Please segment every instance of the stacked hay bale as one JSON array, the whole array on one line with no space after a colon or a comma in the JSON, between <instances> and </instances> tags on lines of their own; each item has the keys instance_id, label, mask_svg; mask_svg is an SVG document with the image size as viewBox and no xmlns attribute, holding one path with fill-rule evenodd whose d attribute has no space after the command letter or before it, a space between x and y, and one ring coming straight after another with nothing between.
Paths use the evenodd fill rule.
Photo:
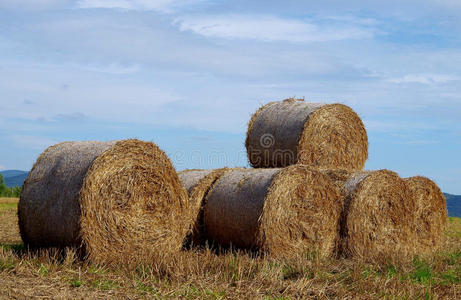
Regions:
<instances>
[{"instance_id":1,"label":"stacked hay bale","mask_svg":"<svg viewBox=\"0 0 461 300\"><path fill-rule=\"evenodd\" d=\"M241 248L263 251L277 257L287 257L301 255L308 251L315 252L322 256L330 256L334 252L337 239L338 224L340 211L340 195L329 178L321 173L306 166L296 165L281 169L232 169L220 170L214 179L208 175L213 173L209 171L195 171L185 172L180 175L184 184L196 183L190 191L201 190L200 197L192 201L204 202L203 228L207 238L222 246L233 246Z\"/></svg>"},{"instance_id":2,"label":"stacked hay bale","mask_svg":"<svg viewBox=\"0 0 461 300\"><path fill-rule=\"evenodd\" d=\"M41 154L25 181L18 208L20 231L25 245L31 247L80 247L92 261L102 263L150 263L158 253L167 253L179 250L189 226L190 217L184 218L188 211L188 197L168 157L153 143L134 140L125 140L114 142L67 142L58 144L49 148Z\"/></svg>"},{"instance_id":3,"label":"stacked hay bale","mask_svg":"<svg viewBox=\"0 0 461 300\"><path fill-rule=\"evenodd\" d=\"M431 180L425 177L419 176L406 178L405 181L415 197L415 220L416 228L415 249L417 254L425 256L432 254L440 249L443 244L446 227L447 213L446 199L438 186Z\"/></svg>"},{"instance_id":4,"label":"stacked hay bale","mask_svg":"<svg viewBox=\"0 0 461 300\"><path fill-rule=\"evenodd\" d=\"M179 178L189 194L189 207L191 218L192 228L184 242L186 247L189 247L195 245L201 245L206 241L206 237L204 229L204 207L206 203L207 194L209 191L211 186L225 173L232 169L227 168L221 168L223 169L209 170L185 170L179 173Z\"/></svg>"},{"instance_id":5,"label":"stacked hay bale","mask_svg":"<svg viewBox=\"0 0 461 300\"><path fill-rule=\"evenodd\" d=\"M186 171L179 176L188 190L197 220L193 237L197 242L209 239L223 246L231 245L246 249L256 249L283 256L314 250L326 256L334 254L371 261L386 261L390 259L407 259L416 254L428 254L440 247L446 222L446 207L444 198L437 186L432 181L421 177L403 179L390 170L362 171L368 155L367 133L358 115L347 106L340 104L307 103L299 99L288 99L263 105L252 117L248 126L246 145L249 162L255 169L240 169L200 170Z\"/></svg>"},{"instance_id":6,"label":"stacked hay bale","mask_svg":"<svg viewBox=\"0 0 461 300\"><path fill-rule=\"evenodd\" d=\"M340 240L338 252L345 257L352 257L370 261L385 261L396 258L402 259L411 258L414 253L415 227L415 217L414 213L416 205L414 196L403 179L394 172L387 170L350 172L342 170L323 170L322 172L332 179L341 192L342 210L340 224Z\"/></svg>"},{"instance_id":7,"label":"stacked hay bale","mask_svg":"<svg viewBox=\"0 0 461 300\"><path fill-rule=\"evenodd\" d=\"M288 99L264 105L254 114L249 122L246 140L248 159L254 169L187 170L177 174L167 156L153 143L131 140L108 142L66 142L51 147L41 154L25 182L18 208L21 235L27 247L78 247L94 262L126 264L151 263L162 256L179 251L181 246L202 245L206 239L224 247L232 246L268 253L276 257L292 257L314 252L321 256L337 255L375 261L408 258L415 254L427 255L440 248L446 226L446 209L445 198L435 183L424 177L400 178L396 173L386 170L362 171L368 155L368 140L366 131L358 115L346 105L309 103L299 99Z\"/></svg>"},{"instance_id":8,"label":"stacked hay bale","mask_svg":"<svg viewBox=\"0 0 461 300\"><path fill-rule=\"evenodd\" d=\"M368 156L368 140L366 131L360 118L350 107L340 104L326 104L305 102L301 99L290 98L280 102L271 102L261 107L252 117L249 123L245 142L249 163L256 168L264 168L285 167L296 163L335 169L359 170L363 168Z\"/></svg>"},{"instance_id":9,"label":"stacked hay bale","mask_svg":"<svg viewBox=\"0 0 461 300\"><path fill-rule=\"evenodd\" d=\"M252 117L249 124L245 143L250 164L256 168L283 167L294 164L302 164L322 169L322 173L330 177L335 183L342 196L340 201L342 209L339 236L338 251L342 256L373 260L387 259L391 257L408 258L415 254L427 254L440 247L446 222L446 208L443 196L437 186L427 179L415 178L404 180L395 173L387 170L373 171L362 171L368 155L368 143L366 131L358 115L345 105L333 104L307 103L300 99L289 98L283 101L269 103L261 107Z\"/></svg>"}]
</instances>

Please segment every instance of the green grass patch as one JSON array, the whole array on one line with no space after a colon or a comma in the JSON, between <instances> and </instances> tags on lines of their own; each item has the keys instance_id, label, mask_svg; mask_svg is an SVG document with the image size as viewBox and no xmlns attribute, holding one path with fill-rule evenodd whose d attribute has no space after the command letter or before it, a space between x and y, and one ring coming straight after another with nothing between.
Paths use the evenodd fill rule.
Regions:
<instances>
[{"instance_id":1,"label":"green grass patch","mask_svg":"<svg viewBox=\"0 0 461 300\"><path fill-rule=\"evenodd\" d=\"M449 286L450 285L457 284L461 283L461 269L459 268L458 268L454 270L445 271L447 272L441 274L441 282L439 282L443 285Z\"/></svg>"},{"instance_id":2,"label":"green grass patch","mask_svg":"<svg viewBox=\"0 0 461 300\"><path fill-rule=\"evenodd\" d=\"M461 218L455 217L449 217L448 220L449 223L461 223Z\"/></svg>"},{"instance_id":3,"label":"green grass patch","mask_svg":"<svg viewBox=\"0 0 461 300\"><path fill-rule=\"evenodd\" d=\"M20 243L21 244L4 244L0 243L0 248L4 248L2 249L9 251L11 250L17 253L24 251L24 244Z\"/></svg>"},{"instance_id":4,"label":"green grass patch","mask_svg":"<svg viewBox=\"0 0 461 300\"><path fill-rule=\"evenodd\" d=\"M299 269L297 265L296 265L287 264L282 267L283 280L290 280L297 279L301 277L303 272Z\"/></svg>"},{"instance_id":5,"label":"green grass patch","mask_svg":"<svg viewBox=\"0 0 461 300\"><path fill-rule=\"evenodd\" d=\"M143 282L137 281L136 280L138 290L139 290L146 293L152 294L157 293L158 290L154 286L142 283Z\"/></svg>"},{"instance_id":6,"label":"green grass patch","mask_svg":"<svg viewBox=\"0 0 461 300\"><path fill-rule=\"evenodd\" d=\"M375 271L370 267L368 266L363 268L361 274L363 279L367 279L371 276L375 274Z\"/></svg>"},{"instance_id":7,"label":"green grass patch","mask_svg":"<svg viewBox=\"0 0 461 300\"><path fill-rule=\"evenodd\" d=\"M448 253L444 259L443 260L444 263L451 266L461 264L461 251L457 251L457 252Z\"/></svg>"},{"instance_id":8,"label":"green grass patch","mask_svg":"<svg viewBox=\"0 0 461 300\"><path fill-rule=\"evenodd\" d=\"M432 300L434 298L432 293L429 291L427 291L424 296L424 299L428 300Z\"/></svg>"},{"instance_id":9,"label":"green grass patch","mask_svg":"<svg viewBox=\"0 0 461 300\"><path fill-rule=\"evenodd\" d=\"M83 282L82 281L78 279L75 279L71 281L71 286L75 288L79 287L83 285Z\"/></svg>"},{"instance_id":10,"label":"green grass patch","mask_svg":"<svg viewBox=\"0 0 461 300\"><path fill-rule=\"evenodd\" d=\"M0 210L3 209L12 209L17 208L17 205L19 204L15 203L0 203Z\"/></svg>"},{"instance_id":11,"label":"green grass patch","mask_svg":"<svg viewBox=\"0 0 461 300\"><path fill-rule=\"evenodd\" d=\"M177 296L183 297L187 299L222 299L226 296L226 292L218 292L205 288L206 289L196 288L197 287L191 285L191 286L187 287L183 292L179 293L179 295Z\"/></svg>"},{"instance_id":12,"label":"green grass patch","mask_svg":"<svg viewBox=\"0 0 461 300\"><path fill-rule=\"evenodd\" d=\"M387 278L392 278L396 275L398 271L397 267L396 267L393 265L389 265L387 268L386 272L385 274Z\"/></svg>"},{"instance_id":13,"label":"green grass patch","mask_svg":"<svg viewBox=\"0 0 461 300\"><path fill-rule=\"evenodd\" d=\"M461 238L461 232L457 231L458 232L447 232L447 236L453 238L459 238L457 239Z\"/></svg>"},{"instance_id":14,"label":"green grass patch","mask_svg":"<svg viewBox=\"0 0 461 300\"><path fill-rule=\"evenodd\" d=\"M41 276L45 276L48 275L49 271L49 270L46 266L45 267L42 263L39 268L38 272Z\"/></svg>"},{"instance_id":15,"label":"green grass patch","mask_svg":"<svg viewBox=\"0 0 461 300\"><path fill-rule=\"evenodd\" d=\"M412 279L414 283L431 284L433 283L433 277L432 268L429 264L424 261L419 259L415 259L413 263L415 267L414 271L409 273L406 277Z\"/></svg>"},{"instance_id":16,"label":"green grass patch","mask_svg":"<svg viewBox=\"0 0 461 300\"><path fill-rule=\"evenodd\" d=\"M16 264L15 263L12 259L8 258L6 259L0 259L0 271L5 271L14 269Z\"/></svg>"},{"instance_id":17,"label":"green grass patch","mask_svg":"<svg viewBox=\"0 0 461 300\"><path fill-rule=\"evenodd\" d=\"M107 273L107 270L101 267L95 265L91 265L89 268L88 272L91 274L95 274L102 275Z\"/></svg>"},{"instance_id":18,"label":"green grass patch","mask_svg":"<svg viewBox=\"0 0 461 300\"><path fill-rule=\"evenodd\" d=\"M235 282L240 280L239 267L239 261L237 257L235 256L230 256L228 259L228 268L231 275L231 280Z\"/></svg>"},{"instance_id":19,"label":"green grass patch","mask_svg":"<svg viewBox=\"0 0 461 300\"><path fill-rule=\"evenodd\" d=\"M120 284L117 282L110 280L95 280L97 281L93 281L92 284L94 287L99 288L103 290L109 290L116 289L120 287Z\"/></svg>"}]
</instances>

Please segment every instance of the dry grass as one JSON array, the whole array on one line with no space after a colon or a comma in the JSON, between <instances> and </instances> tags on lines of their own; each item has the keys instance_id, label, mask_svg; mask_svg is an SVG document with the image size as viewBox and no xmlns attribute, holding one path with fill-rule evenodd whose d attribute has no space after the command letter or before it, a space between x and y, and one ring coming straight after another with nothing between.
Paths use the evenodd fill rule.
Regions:
<instances>
[{"instance_id":1,"label":"dry grass","mask_svg":"<svg viewBox=\"0 0 461 300\"><path fill-rule=\"evenodd\" d=\"M17 210L18 198L0 198L0 243L13 244L17 244L22 242L20 237L18 224L17 217Z\"/></svg>"},{"instance_id":2,"label":"dry grass","mask_svg":"<svg viewBox=\"0 0 461 300\"><path fill-rule=\"evenodd\" d=\"M2 207L0 213L0 298L107 298L111 297L133 299L145 298L172 299L226 299L245 298L274 299L317 298L321 299L334 298L364 299L393 298L457 299L461 298L461 219L451 217L448 223L447 238L442 252L434 257L423 260L416 259L411 263L399 265L373 265L351 260L322 259L308 256L291 260L278 261L267 258L252 258L246 253L231 252L218 256L207 250L182 252L175 256L166 258L162 263L129 271L124 269L84 263L76 260L73 251L67 251L66 256L50 250L39 253L33 253L26 251L21 243L17 226L16 209ZM14 236L10 235L12 228L16 228Z\"/></svg>"},{"instance_id":3,"label":"dry grass","mask_svg":"<svg viewBox=\"0 0 461 300\"><path fill-rule=\"evenodd\" d=\"M17 205L19 200L18 198L2 197L0 197L0 204L15 204Z\"/></svg>"}]
</instances>

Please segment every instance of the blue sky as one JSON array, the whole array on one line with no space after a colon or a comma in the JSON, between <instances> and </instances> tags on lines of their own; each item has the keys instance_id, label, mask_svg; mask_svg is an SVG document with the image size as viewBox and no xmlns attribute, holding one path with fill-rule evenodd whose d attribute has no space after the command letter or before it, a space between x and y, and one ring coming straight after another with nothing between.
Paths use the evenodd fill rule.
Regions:
<instances>
[{"instance_id":1,"label":"blue sky","mask_svg":"<svg viewBox=\"0 0 461 300\"><path fill-rule=\"evenodd\" d=\"M0 169L30 169L37 156L48 146L64 140L108 140L134 137L155 142L168 153L178 169L247 165L243 140L249 116L263 103L295 96L314 101L339 102L351 106L364 119L370 142L368 169L389 168L403 176L424 175L436 181L445 192L461 194L461 17L461 2L457 0L347 1L253 1L162 0L158 1L94 0L69 1L47 0L0 0Z\"/></svg>"}]
</instances>

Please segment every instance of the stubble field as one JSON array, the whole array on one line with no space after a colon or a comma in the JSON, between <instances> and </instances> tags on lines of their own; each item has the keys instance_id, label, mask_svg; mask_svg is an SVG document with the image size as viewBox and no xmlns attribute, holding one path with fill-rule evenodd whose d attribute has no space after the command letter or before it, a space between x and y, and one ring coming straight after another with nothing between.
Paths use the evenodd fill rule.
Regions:
<instances>
[{"instance_id":1,"label":"stubble field","mask_svg":"<svg viewBox=\"0 0 461 300\"><path fill-rule=\"evenodd\" d=\"M416 258L410 263L377 265L351 260L323 259L310 255L290 261L278 261L262 257L252 257L248 254L234 251L218 255L209 250L195 250L185 251L174 257L165 257L161 264L140 267L133 269L93 265L78 260L72 250L61 252L55 250L27 251L22 244L17 223L17 199L0 198L0 298L15 298L22 299L34 297L45 298L115 298L136 299L140 298L223 299L248 298L252 299L341 298L365 299L386 298L461 299L461 218L449 218L444 251L431 258L425 259Z\"/></svg>"}]
</instances>

